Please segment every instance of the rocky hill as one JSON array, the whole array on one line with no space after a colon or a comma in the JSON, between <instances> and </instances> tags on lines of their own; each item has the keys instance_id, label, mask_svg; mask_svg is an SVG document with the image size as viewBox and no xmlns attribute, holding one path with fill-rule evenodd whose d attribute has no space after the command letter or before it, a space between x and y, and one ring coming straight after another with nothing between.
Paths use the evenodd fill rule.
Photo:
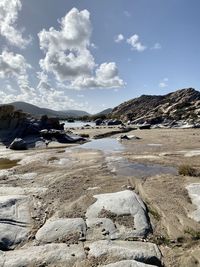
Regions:
<instances>
[{"instance_id":1,"label":"rocky hill","mask_svg":"<svg viewBox=\"0 0 200 267\"><path fill-rule=\"evenodd\" d=\"M161 96L153 95L143 95L137 98L125 102L114 108L111 114L113 118L117 118L126 121L131 121L137 123L143 123L145 122L153 124L162 123L166 121L180 120L191 121L200 121L200 92L192 88L187 88L170 93L166 95Z\"/></svg>"}]
</instances>

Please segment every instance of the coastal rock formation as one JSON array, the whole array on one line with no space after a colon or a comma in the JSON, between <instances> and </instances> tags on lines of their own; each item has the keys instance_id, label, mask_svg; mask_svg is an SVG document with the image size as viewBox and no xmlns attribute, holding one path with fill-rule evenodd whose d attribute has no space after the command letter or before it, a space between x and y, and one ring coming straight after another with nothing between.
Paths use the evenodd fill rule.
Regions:
<instances>
[{"instance_id":1,"label":"coastal rock formation","mask_svg":"<svg viewBox=\"0 0 200 267\"><path fill-rule=\"evenodd\" d=\"M192 88L184 89L165 95L161 96L149 95L143 95L137 98L125 102L118 106L113 109L112 114L111 112L112 117L121 119L124 121L130 121L134 123L142 123L146 122L151 124L166 123L181 120L194 121L199 122L200 118L200 92Z\"/></svg>"}]
</instances>

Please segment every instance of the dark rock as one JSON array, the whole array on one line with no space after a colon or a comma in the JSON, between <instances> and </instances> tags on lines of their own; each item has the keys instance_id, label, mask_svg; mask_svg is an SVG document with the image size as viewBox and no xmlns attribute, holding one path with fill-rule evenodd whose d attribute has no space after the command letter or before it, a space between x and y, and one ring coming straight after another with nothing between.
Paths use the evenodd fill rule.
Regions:
<instances>
[{"instance_id":1,"label":"dark rock","mask_svg":"<svg viewBox=\"0 0 200 267\"><path fill-rule=\"evenodd\" d=\"M9 148L13 150L26 150L27 148L27 144L23 139L19 138L15 138L13 142L10 144Z\"/></svg>"}]
</instances>

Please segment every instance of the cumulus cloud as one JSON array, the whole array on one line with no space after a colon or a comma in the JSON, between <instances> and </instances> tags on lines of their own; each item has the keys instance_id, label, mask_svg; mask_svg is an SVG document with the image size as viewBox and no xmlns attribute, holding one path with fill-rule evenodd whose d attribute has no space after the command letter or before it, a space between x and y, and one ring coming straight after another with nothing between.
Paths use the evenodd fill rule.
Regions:
<instances>
[{"instance_id":1,"label":"cumulus cloud","mask_svg":"<svg viewBox=\"0 0 200 267\"><path fill-rule=\"evenodd\" d=\"M13 45L21 48L25 48L30 42L31 41L31 37L27 38L27 39L22 36L22 34L23 30L16 29L15 27L16 22L18 18L18 12L22 9L22 5L20 0L1 0L0 3L0 35L1 35L6 38L9 43Z\"/></svg>"},{"instance_id":2,"label":"cumulus cloud","mask_svg":"<svg viewBox=\"0 0 200 267\"><path fill-rule=\"evenodd\" d=\"M139 39L139 36L136 34L133 35L129 38L127 39L127 43L131 45L132 49L138 51L138 52L142 52L148 48L142 44Z\"/></svg>"},{"instance_id":3,"label":"cumulus cloud","mask_svg":"<svg viewBox=\"0 0 200 267\"><path fill-rule=\"evenodd\" d=\"M117 43L119 43L123 41L124 40L124 36L122 34L118 34L118 36L115 36L117 37L113 40Z\"/></svg>"},{"instance_id":4,"label":"cumulus cloud","mask_svg":"<svg viewBox=\"0 0 200 267\"><path fill-rule=\"evenodd\" d=\"M15 54L6 50L4 50L0 56L0 78L5 79L15 79L17 82L22 92L26 93L30 93L35 90L29 86L28 75L26 70L32 67L28 64L23 56L19 54Z\"/></svg>"},{"instance_id":5,"label":"cumulus cloud","mask_svg":"<svg viewBox=\"0 0 200 267\"><path fill-rule=\"evenodd\" d=\"M104 63L99 66L100 67L96 69L96 75L92 77L80 77L72 82L72 88L80 89L83 88L113 88L122 87L125 85L124 84L123 80L119 78L118 74L118 70L116 64L117 63L111 62L109 63Z\"/></svg>"},{"instance_id":6,"label":"cumulus cloud","mask_svg":"<svg viewBox=\"0 0 200 267\"><path fill-rule=\"evenodd\" d=\"M98 69L102 69L102 65L105 67L108 63L103 64L98 68L95 62L94 58L89 49L91 46L90 39L92 31L92 26L90 20L90 13L86 10L79 11L79 10L73 7L60 21L60 30L57 30L52 27L48 30L43 29L38 35L40 43L40 48L45 52L45 57L40 60L40 65L43 72L52 73L54 74L58 82L67 82L69 88L81 89L79 88L107 87L111 88L116 87L120 87L123 83L121 79L113 73L113 76L105 81L98 79ZM117 67L114 62L115 73L117 71ZM96 76L93 75L96 68ZM109 66L114 66L111 62ZM111 68L106 68L109 72Z\"/></svg>"}]
</instances>

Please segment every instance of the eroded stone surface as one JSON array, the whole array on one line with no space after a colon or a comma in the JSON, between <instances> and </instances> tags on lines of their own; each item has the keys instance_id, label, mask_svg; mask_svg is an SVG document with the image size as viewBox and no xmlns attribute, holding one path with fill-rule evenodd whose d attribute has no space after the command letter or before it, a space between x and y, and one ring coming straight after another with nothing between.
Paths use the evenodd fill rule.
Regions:
<instances>
[{"instance_id":1,"label":"eroded stone surface","mask_svg":"<svg viewBox=\"0 0 200 267\"><path fill-rule=\"evenodd\" d=\"M86 217L90 220L95 218L102 217L102 210L104 210L108 213L112 213L118 216L124 215L125 216L130 216L134 218L134 223L133 223L127 227L126 225L120 225L116 222L118 230L121 233L117 236L125 239L131 237L140 237L146 235L150 229L150 226L147 217L147 213L145 205L139 197L135 192L128 190L119 192L95 195L94 197L98 200L88 208L86 213ZM108 216L103 216L106 217ZM111 233L112 235L112 230Z\"/></svg>"},{"instance_id":2,"label":"eroded stone surface","mask_svg":"<svg viewBox=\"0 0 200 267\"><path fill-rule=\"evenodd\" d=\"M114 263L113 263L106 265L101 266L103 267L152 267L152 265L147 264L143 263L133 260L123 260L125 261L121 261Z\"/></svg>"},{"instance_id":3,"label":"eroded stone surface","mask_svg":"<svg viewBox=\"0 0 200 267\"><path fill-rule=\"evenodd\" d=\"M47 245L28 247L30 248L6 252L0 255L0 266L7 267L11 267L34 266L47 266L51 265L56 266L63 263L65 267L66 266L73 266L75 262L79 260L84 260L85 256L84 250L82 244L68 246L67 244L45 244Z\"/></svg>"},{"instance_id":4,"label":"eroded stone surface","mask_svg":"<svg viewBox=\"0 0 200 267\"><path fill-rule=\"evenodd\" d=\"M61 242L67 239L77 239L73 241L77 241L80 239L85 239L86 233L86 225L83 219L81 218L61 218L57 219L51 218L39 229L36 235L36 239L41 242L48 243L56 241L61 241Z\"/></svg>"},{"instance_id":5,"label":"eroded stone surface","mask_svg":"<svg viewBox=\"0 0 200 267\"><path fill-rule=\"evenodd\" d=\"M200 183L194 183L189 185L185 188L189 191L188 192L193 204L196 206L196 210L190 213L189 212L189 216L193 219L198 222L200 222Z\"/></svg>"},{"instance_id":6,"label":"eroded stone surface","mask_svg":"<svg viewBox=\"0 0 200 267\"><path fill-rule=\"evenodd\" d=\"M124 260L136 260L138 261L156 265L160 265L161 258L161 254L158 248L155 244L151 243L140 242L134 241L131 242L127 241L113 241L101 240L103 241L98 241L91 243L86 244L89 248L88 254L88 258L95 257L95 258L104 257L112 262L112 259L119 260L117 261Z\"/></svg>"},{"instance_id":7,"label":"eroded stone surface","mask_svg":"<svg viewBox=\"0 0 200 267\"><path fill-rule=\"evenodd\" d=\"M12 195L8 196L0 196L0 249L5 250L9 249L14 247L21 242L27 240L29 232L30 232L30 218L28 202L28 197L21 195Z\"/></svg>"}]
</instances>

